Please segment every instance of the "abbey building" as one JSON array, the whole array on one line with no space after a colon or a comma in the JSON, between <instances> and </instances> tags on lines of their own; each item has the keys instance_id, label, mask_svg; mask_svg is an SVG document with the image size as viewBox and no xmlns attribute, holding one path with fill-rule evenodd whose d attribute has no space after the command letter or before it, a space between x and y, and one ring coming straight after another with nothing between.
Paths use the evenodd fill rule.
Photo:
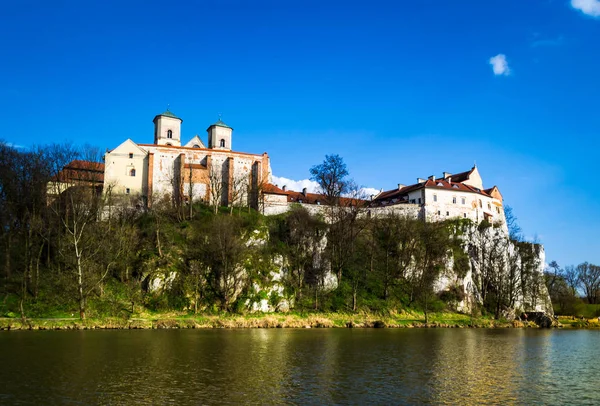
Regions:
<instances>
[{"instance_id":1,"label":"abbey building","mask_svg":"<svg viewBox=\"0 0 600 406\"><path fill-rule=\"evenodd\" d=\"M104 195L125 199L137 206L149 208L158 203L203 202L212 206L251 206L268 215L283 213L298 204L314 213L321 212L326 201L321 194L288 190L285 185L278 186L271 183L270 159L267 153L256 154L233 151L233 129L220 120L208 127L206 145L197 134L182 145L181 119L168 110L154 117L154 142L150 144L137 143L130 139L105 154L103 164L85 161L73 161L62 170L47 189L61 193L72 185L84 183L103 190ZM396 189L381 192L369 199L341 198L340 205L359 206L365 214L377 216L391 213L427 221L441 221L454 218L467 218L477 223L486 220L492 223L505 223L503 197L497 187L485 188L478 168L474 166L468 171L453 174L444 171L440 177L418 178L415 184L399 184Z\"/></svg>"},{"instance_id":2,"label":"abbey building","mask_svg":"<svg viewBox=\"0 0 600 406\"><path fill-rule=\"evenodd\" d=\"M160 199L171 199L177 201L202 201L219 205L257 205L259 185L269 181L270 173L270 165L268 153L254 154L234 151L232 147L233 129L220 120L207 127L207 146L197 134L183 145L181 130L182 119L168 110L154 117L154 142L150 144L137 143L129 139L104 155L104 193L129 196L133 199L139 198L144 205L150 207Z\"/></svg>"}]
</instances>

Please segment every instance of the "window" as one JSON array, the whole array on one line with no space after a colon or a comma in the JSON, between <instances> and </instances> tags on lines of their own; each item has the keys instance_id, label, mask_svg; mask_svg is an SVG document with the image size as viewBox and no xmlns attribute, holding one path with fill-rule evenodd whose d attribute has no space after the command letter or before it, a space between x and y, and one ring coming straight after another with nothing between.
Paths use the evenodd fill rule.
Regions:
<instances>
[{"instance_id":1,"label":"window","mask_svg":"<svg viewBox=\"0 0 600 406\"><path fill-rule=\"evenodd\" d=\"M220 147L225 147L225 141L226 140L222 139L220 141Z\"/></svg>"},{"instance_id":2,"label":"window","mask_svg":"<svg viewBox=\"0 0 600 406\"><path fill-rule=\"evenodd\" d=\"M418 204L421 204L421 198L418 198Z\"/></svg>"},{"instance_id":3,"label":"window","mask_svg":"<svg viewBox=\"0 0 600 406\"><path fill-rule=\"evenodd\" d=\"M500 208L498 207L496 207L496 210L499 215L500 213Z\"/></svg>"},{"instance_id":4,"label":"window","mask_svg":"<svg viewBox=\"0 0 600 406\"><path fill-rule=\"evenodd\" d=\"M126 194L130 194L130 188L126 188Z\"/></svg>"},{"instance_id":5,"label":"window","mask_svg":"<svg viewBox=\"0 0 600 406\"><path fill-rule=\"evenodd\" d=\"M437 214L439 217L441 215L441 211L438 211Z\"/></svg>"},{"instance_id":6,"label":"window","mask_svg":"<svg viewBox=\"0 0 600 406\"><path fill-rule=\"evenodd\" d=\"M449 212L447 210L446 215L447 216L449 216Z\"/></svg>"},{"instance_id":7,"label":"window","mask_svg":"<svg viewBox=\"0 0 600 406\"><path fill-rule=\"evenodd\" d=\"M200 148L200 145L196 144L195 145L194 143L193 148Z\"/></svg>"},{"instance_id":8,"label":"window","mask_svg":"<svg viewBox=\"0 0 600 406\"><path fill-rule=\"evenodd\" d=\"M492 204L488 203L488 210L492 211L491 210L491 205Z\"/></svg>"},{"instance_id":9,"label":"window","mask_svg":"<svg viewBox=\"0 0 600 406\"><path fill-rule=\"evenodd\" d=\"M437 194L434 194L433 197L433 201L436 202L437 202Z\"/></svg>"},{"instance_id":10,"label":"window","mask_svg":"<svg viewBox=\"0 0 600 406\"><path fill-rule=\"evenodd\" d=\"M167 138L172 139L172 130L168 130L167 133Z\"/></svg>"},{"instance_id":11,"label":"window","mask_svg":"<svg viewBox=\"0 0 600 406\"><path fill-rule=\"evenodd\" d=\"M461 204L464 205L466 204L466 199L467 198L463 197L461 199Z\"/></svg>"},{"instance_id":12,"label":"window","mask_svg":"<svg viewBox=\"0 0 600 406\"><path fill-rule=\"evenodd\" d=\"M467 218L467 214L465 213L463 213L463 217L466 218Z\"/></svg>"},{"instance_id":13,"label":"window","mask_svg":"<svg viewBox=\"0 0 600 406\"><path fill-rule=\"evenodd\" d=\"M452 198L452 203L455 204L457 203L457 199L454 195Z\"/></svg>"},{"instance_id":14,"label":"window","mask_svg":"<svg viewBox=\"0 0 600 406\"><path fill-rule=\"evenodd\" d=\"M170 143L166 143L166 146L172 146L172 144Z\"/></svg>"},{"instance_id":15,"label":"window","mask_svg":"<svg viewBox=\"0 0 600 406\"><path fill-rule=\"evenodd\" d=\"M129 153L129 159L132 159L134 155L133 153Z\"/></svg>"},{"instance_id":16,"label":"window","mask_svg":"<svg viewBox=\"0 0 600 406\"><path fill-rule=\"evenodd\" d=\"M136 175L136 171L135 168L133 168L129 171L129 175L133 177L137 176Z\"/></svg>"},{"instance_id":17,"label":"window","mask_svg":"<svg viewBox=\"0 0 600 406\"><path fill-rule=\"evenodd\" d=\"M479 201L479 207L482 208L483 206L482 207L482 202L480 198Z\"/></svg>"}]
</instances>

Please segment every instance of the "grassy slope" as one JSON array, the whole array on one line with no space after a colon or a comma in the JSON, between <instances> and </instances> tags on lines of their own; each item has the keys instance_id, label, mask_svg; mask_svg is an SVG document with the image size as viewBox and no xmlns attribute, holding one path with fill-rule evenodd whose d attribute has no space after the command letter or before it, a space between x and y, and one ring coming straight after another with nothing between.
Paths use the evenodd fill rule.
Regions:
<instances>
[{"instance_id":1,"label":"grassy slope","mask_svg":"<svg viewBox=\"0 0 600 406\"><path fill-rule=\"evenodd\" d=\"M29 319L25 322L17 318L8 318L0 319L0 329L92 329L96 328L119 329L140 328L144 329L159 328L283 328L374 327L402 328L437 327L455 328L474 327L482 328L535 327L533 323L525 324L518 322L499 321L488 318L472 318L468 315L453 313L430 313L428 325L424 323L424 314L417 312L408 312L384 316L373 314L315 313L307 313L265 314L259 313L243 315L228 314L214 315L193 315L172 312L170 313L141 314L128 319L120 318L101 318L82 321L76 318Z\"/></svg>"}]
</instances>

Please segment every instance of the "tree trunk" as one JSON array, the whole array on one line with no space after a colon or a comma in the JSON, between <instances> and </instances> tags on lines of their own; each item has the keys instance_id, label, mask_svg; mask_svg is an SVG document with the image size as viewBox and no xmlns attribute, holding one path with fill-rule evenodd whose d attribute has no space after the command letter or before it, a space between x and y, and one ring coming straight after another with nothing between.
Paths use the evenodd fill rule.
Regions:
<instances>
[{"instance_id":1,"label":"tree trunk","mask_svg":"<svg viewBox=\"0 0 600 406\"><path fill-rule=\"evenodd\" d=\"M11 231L10 229L7 235L6 253L5 260L5 271L6 279L9 279L11 276L11 263L10 259L11 247L11 243L12 239L11 236Z\"/></svg>"},{"instance_id":2,"label":"tree trunk","mask_svg":"<svg viewBox=\"0 0 600 406\"><path fill-rule=\"evenodd\" d=\"M163 257L161 244L160 237L160 231L158 227L156 230L156 239L157 247L159 255L159 257Z\"/></svg>"},{"instance_id":3,"label":"tree trunk","mask_svg":"<svg viewBox=\"0 0 600 406\"><path fill-rule=\"evenodd\" d=\"M26 279L26 275L23 275L22 282L22 289L19 304L21 316L21 318L24 322L26 320L25 316L24 307L24 302L27 289L26 286L27 282Z\"/></svg>"},{"instance_id":4,"label":"tree trunk","mask_svg":"<svg viewBox=\"0 0 600 406\"><path fill-rule=\"evenodd\" d=\"M76 238L74 238L76 255L77 261L77 271L78 289L79 301L80 319L83 320L85 319L85 298L83 286L83 273L81 261L81 252L80 254Z\"/></svg>"},{"instance_id":5,"label":"tree trunk","mask_svg":"<svg viewBox=\"0 0 600 406\"><path fill-rule=\"evenodd\" d=\"M40 266L41 258L43 252L44 244L43 242L41 243L36 262L35 283L34 282L33 297L37 299L39 291Z\"/></svg>"}]
</instances>

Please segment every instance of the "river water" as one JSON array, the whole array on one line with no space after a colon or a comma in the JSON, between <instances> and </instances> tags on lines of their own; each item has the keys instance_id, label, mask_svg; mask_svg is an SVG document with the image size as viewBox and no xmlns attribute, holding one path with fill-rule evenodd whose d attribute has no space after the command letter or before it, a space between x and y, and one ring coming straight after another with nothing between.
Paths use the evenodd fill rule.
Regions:
<instances>
[{"instance_id":1,"label":"river water","mask_svg":"<svg viewBox=\"0 0 600 406\"><path fill-rule=\"evenodd\" d=\"M521 329L272 329L219 330L32 331L0 332L0 404L372 404L600 404L600 331L582 330L573 331Z\"/></svg>"}]
</instances>

